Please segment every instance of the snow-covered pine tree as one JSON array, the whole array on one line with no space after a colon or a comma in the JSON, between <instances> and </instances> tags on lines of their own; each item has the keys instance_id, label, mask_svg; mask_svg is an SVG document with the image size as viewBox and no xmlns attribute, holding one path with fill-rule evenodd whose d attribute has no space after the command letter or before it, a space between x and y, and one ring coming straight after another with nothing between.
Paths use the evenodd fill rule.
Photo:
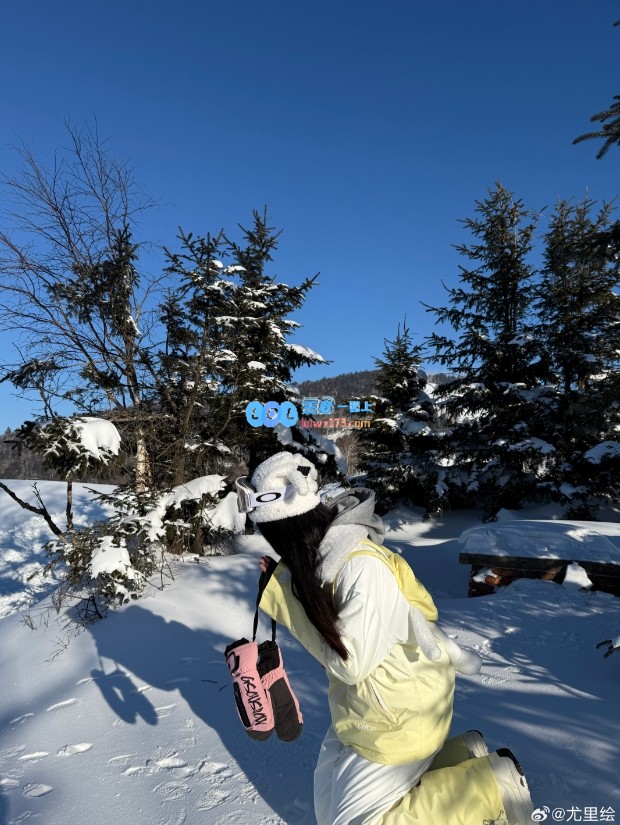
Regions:
<instances>
[{"instance_id":1,"label":"snow-covered pine tree","mask_svg":"<svg viewBox=\"0 0 620 825\"><path fill-rule=\"evenodd\" d=\"M366 474L365 484L378 492L378 509L384 513L401 502L424 506L428 515L440 514L442 507L442 487L439 481L436 458L437 438L434 426L434 403L425 390L428 378L421 366L421 346L414 346L405 317L402 329L399 323L395 340L384 339L385 347L382 358L374 358L378 371L376 385L380 395L373 397L374 409L373 428L359 432L364 452L363 470Z\"/></svg>"},{"instance_id":2,"label":"snow-covered pine tree","mask_svg":"<svg viewBox=\"0 0 620 825\"><path fill-rule=\"evenodd\" d=\"M617 446L618 426L612 429L612 440L604 442L585 454L587 463L583 468L583 474L586 478L595 464L596 470L595 475L601 497L613 496L617 501L620 496L617 480L620 476L620 451ZM612 103L608 108L593 115L590 121L601 124L599 131L592 131L576 138L573 143L591 139L599 139L603 141L596 155L597 160L603 158L612 147L620 147L620 95L615 95ZM620 221L616 221L611 226L599 232L594 244L600 249L604 249L608 259L615 268L617 277L620 255ZM620 378L617 359L614 367L605 374L603 406L609 411L611 420L617 420L620 391ZM591 484L586 483L585 487L590 487L590 492L594 492ZM613 24L620 27L620 19ZM615 290L618 285L616 276Z\"/></svg>"},{"instance_id":3,"label":"snow-covered pine tree","mask_svg":"<svg viewBox=\"0 0 620 825\"><path fill-rule=\"evenodd\" d=\"M163 474L175 485L197 475L225 472L231 464L253 467L281 446L272 427L250 428L244 411L250 401L298 401L291 388L292 371L301 364L325 363L322 357L306 347L289 342L290 335L300 325L287 316L301 307L316 278L307 278L298 286L288 286L266 272L280 235L269 226L267 215L254 212L252 225L247 229L241 227L242 237L239 243L221 234L204 238L181 233L181 250L168 253L169 270L179 285L162 306L161 315L166 331L166 344L158 356L161 365L155 403L164 416L158 438Z\"/></svg>"},{"instance_id":4,"label":"snow-covered pine tree","mask_svg":"<svg viewBox=\"0 0 620 825\"><path fill-rule=\"evenodd\" d=\"M320 437L316 438L298 426L290 429L283 440L281 428L276 433L272 427L249 428L245 415L247 404L254 400L264 403L270 401L300 403L292 382L292 373L301 366L328 362L320 355L306 346L291 342L290 336L301 325L289 317L291 313L301 308L318 276L304 279L298 287L277 281L267 270L277 246L280 233L270 226L266 208L262 214L254 210L252 225L248 228L241 227L242 243L229 240L229 250L238 271L239 285L233 294L234 312L226 321L224 333L225 346L236 356L227 363L221 384L230 397L230 415L228 425L228 438L246 451L247 461L250 473L263 460L282 447L282 442L292 450L301 452L317 463L323 478L335 478L338 472L332 450L326 451Z\"/></svg>"},{"instance_id":5,"label":"snow-covered pine tree","mask_svg":"<svg viewBox=\"0 0 620 825\"><path fill-rule=\"evenodd\" d=\"M448 289L450 305L442 308L426 307L437 316L437 322L451 325L457 336L434 333L427 339L435 354L435 359L447 367L454 380L437 388L436 396L450 423L449 431L443 436L441 452L445 465L445 479L451 504L482 504L486 519L493 519L501 507L518 507L524 501L536 496L538 464L543 461L546 446L533 439L529 424L533 390L544 371L538 344L527 333L529 314L534 288L534 271L528 260L537 219L499 181L485 200L476 202L477 217L462 221L475 238L472 243L455 247L474 267L461 266L460 286Z\"/></svg>"},{"instance_id":6,"label":"snow-covered pine tree","mask_svg":"<svg viewBox=\"0 0 620 825\"><path fill-rule=\"evenodd\" d=\"M620 347L620 297L618 293L618 267L599 240L611 227L611 208L606 203L596 211L594 202L585 198L576 206L564 200L558 203L545 238L544 262L535 305L538 316L537 336L544 342L552 377L552 386L540 391L535 426L540 437L553 446L546 468L552 493L556 499L567 503L567 516L593 517L596 499L617 495L617 474L611 476L613 452L620 454L620 449L603 451L601 461L593 461L590 451L602 442L617 442L620 414L618 388L618 366Z\"/></svg>"},{"instance_id":7,"label":"snow-covered pine tree","mask_svg":"<svg viewBox=\"0 0 620 825\"><path fill-rule=\"evenodd\" d=\"M222 372L228 362L236 356L225 346L226 320L233 313L235 284L233 267L225 267L221 260L224 255L222 235L198 237L180 231L181 250L177 252L166 251L168 262L167 272L175 278L175 289L168 292L160 309L160 318L165 330L165 341L157 356L157 381L154 390L154 407L160 413L153 418L156 428L153 437L157 444L157 469L159 486L175 486L191 479L222 470L221 459L229 450L222 442L222 435L230 410L230 399L222 384Z\"/></svg>"}]
</instances>

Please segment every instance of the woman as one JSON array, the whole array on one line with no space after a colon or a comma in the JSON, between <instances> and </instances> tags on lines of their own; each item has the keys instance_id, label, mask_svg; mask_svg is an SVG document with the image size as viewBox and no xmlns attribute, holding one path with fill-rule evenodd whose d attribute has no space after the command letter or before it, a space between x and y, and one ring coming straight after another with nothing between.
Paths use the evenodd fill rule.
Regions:
<instances>
[{"instance_id":1,"label":"woman","mask_svg":"<svg viewBox=\"0 0 620 825\"><path fill-rule=\"evenodd\" d=\"M428 825L480 825L484 822L520 825L530 821L531 804L524 779L512 754L500 752L487 756L481 738L473 735L444 744L451 724L455 669L453 662L471 664L464 653L435 626L437 612L429 594L381 543L385 531L380 518L374 514L374 494L367 490L348 490L326 507L319 498L316 469L304 456L282 452L261 463L244 489L244 507L281 560L279 564L267 556L261 557L261 569L271 573L260 602L261 609L288 629L327 670L332 723L322 744L314 779L315 812L318 825L365 825L417 823Z\"/></svg>"}]
</instances>

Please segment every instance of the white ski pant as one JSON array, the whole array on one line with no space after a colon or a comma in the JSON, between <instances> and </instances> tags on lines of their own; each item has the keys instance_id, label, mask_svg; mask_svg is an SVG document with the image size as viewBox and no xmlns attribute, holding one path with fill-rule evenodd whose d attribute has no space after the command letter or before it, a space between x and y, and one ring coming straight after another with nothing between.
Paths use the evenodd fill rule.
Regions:
<instances>
[{"instance_id":1,"label":"white ski pant","mask_svg":"<svg viewBox=\"0 0 620 825\"><path fill-rule=\"evenodd\" d=\"M314 802L317 825L378 825L382 819L382 815L404 796L427 770L433 761L435 753L423 760L402 765L386 765L369 761L339 741L331 725L322 744L314 777Z\"/></svg>"}]
</instances>

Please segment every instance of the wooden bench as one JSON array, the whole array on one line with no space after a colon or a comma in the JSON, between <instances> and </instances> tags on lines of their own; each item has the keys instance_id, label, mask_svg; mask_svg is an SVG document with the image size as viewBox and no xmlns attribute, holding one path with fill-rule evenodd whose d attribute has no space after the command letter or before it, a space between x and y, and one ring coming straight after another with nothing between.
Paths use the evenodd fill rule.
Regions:
<instances>
[{"instance_id":1,"label":"wooden bench","mask_svg":"<svg viewBox=\"0 0 620 825\"><path fill-rule=\"evenodd\" d=\"M473 596L492 594L497 586L505 586L519 578L534 578L563 583L569 563L576 562L584 569L594 589L620 596L620 524L552 521L515 520L487 525L465 531L459 539L465 546L459 557L460 563L471 566L468 595ZM519 552L519 540L522 535L524 553ZM597 528L606 531L599 534Z\"/></svg>"}]
</instances>

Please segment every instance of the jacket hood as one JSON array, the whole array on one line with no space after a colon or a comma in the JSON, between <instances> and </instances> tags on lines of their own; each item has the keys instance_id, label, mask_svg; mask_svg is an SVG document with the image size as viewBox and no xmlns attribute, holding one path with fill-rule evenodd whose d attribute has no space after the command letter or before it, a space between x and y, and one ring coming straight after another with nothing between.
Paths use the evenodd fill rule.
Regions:
<instances>
[{"instance_id":1,"label":"jacket hood","mask_svg":"<svg viewBox=\"0 0 620 825\"><path fill-rule=\"evenodd\" d=\"M374 513L375 501L375 493L368 489L356 488L342 493L331 501L328 505L337 513L318 549L321 564L319 574L324 583L333 581L348 555L362 539L369 538L377 544L381 544L385 534L385 528L380 517Z\"/></svg>"}]
</instances>

